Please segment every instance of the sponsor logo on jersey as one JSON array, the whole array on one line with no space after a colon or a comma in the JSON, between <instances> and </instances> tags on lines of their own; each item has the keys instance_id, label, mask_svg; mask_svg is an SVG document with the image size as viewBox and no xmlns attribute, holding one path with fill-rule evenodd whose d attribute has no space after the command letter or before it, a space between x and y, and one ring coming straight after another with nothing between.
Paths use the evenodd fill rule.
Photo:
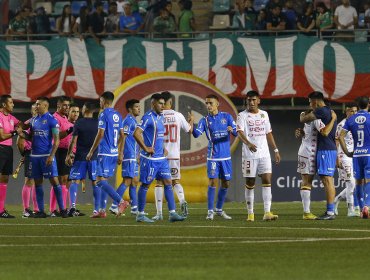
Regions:
<instances>
[{"instance_id":1,"label":"sponsor logo on jersey","mask_svg":"<svg viewBox=\"0 0 370 280\"><path fill-rule=\"evenodd\" d=\"M355 118L355 122L358 124L362 124L366 122L366 117L364 116L359 116Z\"/></svg>"},{"instance_id":2,"label":"sponsor logo on jersey","mask_svg":"<svg viewBox=\"0 0 370 280\"><path fill-rule=\"evenodd\" d=\"M118 122L119 120L119 116L117 114L113 114L113 116L112 117L114 122Z\"/></svg>"}]
</instances>

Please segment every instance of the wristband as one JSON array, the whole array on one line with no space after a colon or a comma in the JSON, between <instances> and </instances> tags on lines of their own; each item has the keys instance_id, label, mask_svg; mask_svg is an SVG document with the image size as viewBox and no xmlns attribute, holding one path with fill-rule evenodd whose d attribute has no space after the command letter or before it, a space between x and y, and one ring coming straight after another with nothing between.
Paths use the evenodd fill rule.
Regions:
<instances>
[{"instance_id":1,"label":"wristband","mask_svg":"<svg viewBox=\"0 0 370 280\"><path fill-rule=\"evenodd\" d=\"M279 152L278 148L274 149L275 154L276 153Z\"/></svg>"}]
</instances>

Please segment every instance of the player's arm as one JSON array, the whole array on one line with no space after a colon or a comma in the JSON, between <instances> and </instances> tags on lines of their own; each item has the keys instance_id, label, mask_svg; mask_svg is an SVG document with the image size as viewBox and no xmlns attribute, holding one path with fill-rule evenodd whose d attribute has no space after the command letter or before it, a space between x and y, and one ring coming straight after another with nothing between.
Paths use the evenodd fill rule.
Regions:
<instances>
[{"instance_id":1,"label":"player's arm","mask_svg":"<svg viewBox=\"0 0 370 280\"><path fill-rule=\"evenodd\" d=\"M73 126L71 126L71 127L64 131L60 131L59 134L59 138L62 139L66 138L67 136L73 132Z\"/></svg>"},{"instance_id":2,"label":"player's arm","mask_svg":"<svg viewBox=\"0 0 370 280\"><path fill-rule=\"evenodd\" d=\"M244 121L243 120L242 115L239 114L237 117L237 126L236 130L239 138L248 148L251 152L256 152L257 150L257 146L256 146L248 140L245 134L244 133L244 129L245 129L244 125Z\"/></svg>"},{"instance_id":3,"label":"player's arm","mask_svg":"<svg viewBox=\"0 0 370 280\"><path fill-rule=\"evenodd\" d=\"M123 159L123 151L125 143L126 138L126 134L125 134L123 129L120 129L120 136L118 142L118 159L117 164L120 165L122 163Z\"/></svg>"},{"instance_id":4,"label":"player's arm","mask_svg":"<svg viewBox=\"0 0 370 280\"><path fill-rule=\"evenodd\" d=\"M236 127L236 124L231 115L229 115L229 118L228 123L229 121L228 128L228 132L230 132L233 136L237 137L238 135Z\"/></svg>"},{"instance_id":5,"label":"player's arm","mask_svg":"<svg viewBox=\"0 0 370 280\"><path fill-rule=\"evenodd\" d=\"M187 132L192 134L193 133L194 125L194 117L192 113L193 112L188 112L188 118L187 122L190 127L190 130Z\"/></svg>"},{"instance_id":6,"label":"player's arm","mask_svg":"<svg viewBox=\"0 0 370 280\"><path fill-rule=\"evenodd\" d=\"M66 165L68 166L72 166L72 161L73 151L76 145L78 137L77 135L73 135L73 136L69 145L66 158L65 161Z\"/></svg>"},{"instance_id":7,"label":"player's arm","mask_svg":"<svg viewBox=\"0 0 370 280\"><path fill-rule=\"evenodd\" d=\"M197 138L203 134L205 130L206 124L204 116L199 122L197 128L195 129L193 129L192 133L195 138Z\"/></svg>"},{"instance_id":8,"label":"player's arm","mask_svg":"<svg viewBox=\"0 0 370 280\"><path fill-rule=\"evenodd\" d=\"M50 166L51 165L60 142L59 135L59 128L57 127L52 127L51 132L52 130L52 133L53 143L51 152L46 161L46 166Z\"/></svg>"},{"instance_id":9,"label":"player's arm","mask_svg":"<svg viewBox=\"0 0 370 280\"><path fill-rule=\"evenodd\" d=\"M272 133L273 132L269 132L266 136L269 146L274 150L275 158L275 160L276 164L280 163L281 159L281 157L278 149L275 142L274 137Z\"/></svg>"},{"instance_id":10,"label":"player's arm","mask_svg":"<svg viewBox=\"0 0 370 280\"><path fill-rule=\"evenodd\" d=\"M353 155L353 151L352 153L348 152L347 146L345 142L345 136L346 136L348 132L347 130L343 128L340 133L339 136L339 142L341 147L343 151L348 157L352 157Z\"/></svg>"},{"instance_id":11,"label":"player's arm","mask_svg":"<svg viewBox=\"0 0 370 280\"><path fill-rule=\"evenodd\" d=\"M300 115L300 122L303 123L307 123L313 121L317 119L314 113L312 111L310 112L302 112Z\"/></svg>"},{"instance_id":12,"label":"player's arm","mask_svg":"<svg viewBox=\"0 0 370 280\"><path fill-rule=\"evenodd\" d=\"M89 152L86 157L86 160L89 161L90 161L95 151L98 147L100 143L104 136L105 130L106 129L100 128L99 127L98 132L94 140L94 142Z\"/></svg>"},{"instance_id":13,"label":"player's arm","mask_svg":"<svg viewBox=\"0 0 370 280\"><path fill-rule=\"evenodd\" d=\"M151 147L147 147L144 142L143 135L143 131L140 127L136 127L136 128L133 135L136 141L139 145L141 149L142 149L146 152L150 154L152 154L154 153L154 149Z\"/></svg>"},{"instance_id":14,"label":"player's arm","mask_svg":"<svg viewBox=\"0 0 370 280\"><path fill-rule=\"evenodd\" d=\"M17 139L16 144L19 151L22 156L24 156L24 146L25 142L24 138L18 136Z\"/></svg>"},{"instance_id":15,"label":"player's arm","mask_svg":"<svg viewBox=\"0 0 370 280\"><path fill-rule=\"evenodd\" d=\"M331 115L332 117L329 123L323 128L319 131L321 135L325 136L326 137L328 136L333 128L334 125L337 118L337 117L334 111L331 111L332 115Z\"/></svg>"}]
</instances>

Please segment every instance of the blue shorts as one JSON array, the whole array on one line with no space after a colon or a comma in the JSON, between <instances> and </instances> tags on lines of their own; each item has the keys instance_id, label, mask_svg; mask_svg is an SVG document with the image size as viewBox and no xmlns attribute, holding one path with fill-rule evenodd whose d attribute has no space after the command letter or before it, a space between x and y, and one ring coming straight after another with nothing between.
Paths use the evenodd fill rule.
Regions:
<instances>
[{"instance_id":1,"label":"blue shorts","mask_svg":"<svg viewBox=\"0 0 370 280\"><path fill-rule=\"evenodd\" d=\"M354 178L359 180L362 179L370 179L370 157L368 156L364 156L362 157L353 157L353 164Z\"/></svg>"},{"instance_id":2,"label":"blue shorts","mask_svg":"<svg viewBox=\"0 0 370 280\"><path fill-rule=\"evenodd\" d=\"M139 173L138 165L136 160L124 160L122 163L122 177L125 178L133 178L138 177L138 171Z\"/></svg>"},{"instance_id":3,"label":"blue shorts","mask_svg":"<svg viewBox=\"0 0 370 280\"><path fill-rule=\"evenodd\" d=\"M154 179L159 180L167 179L171 179L171 173L168 161L167 159L156 160L152 160L141 157L140 164L140 181L141 183L149 185Z\"/></svg>"},{"instance_id":4,"label":"blue shorts","mask_svg":"<svg viewBox=\"0 0 370 280\"><path fill-rule=\"evenodd\" d=\"M74 162L70 172L69 179L72 180L81 180L86 178L86 173L88 173L89 179L92 181L96 181L97 165L97 160L92 160L90 161L76 161Z\"/></svg>"},{"instance_id":5,"label":"blue shorts","mask_svg":"<svg viewBox=\"0 0 370 280\"><path fill-rule=\"evenodd\" d=\"M316 162L317 174L320 176L330 176L333 178L336 166L337 151L335 150L318 150L316 156Z\"/></svg>"},{"instance_id":6,"label":"blue shorts","mask_svg":"<svg viewBox=\"0 0 370 280\"><path fill-rule=\"evenodd\" d=\"M47 166L46 165L47 156L38 157L30 156L30 162L29 167L31 170L30 174L30 178L34 179L49 178L58 177L57 165L56 162L55 157L54 157L51 165Z\"/></svg>"},{"instance_id":7,"label":"blue shorts","mask_svg":"<svg viewBox=\"0 0 370 280\"><path fill-rule=\"evenodd\" d=\"M219 178L224 180L229 181L232 179L232 163L230 159L226 160L207 160L207 174L209 179Z\"/></svg>"},{"instance_id":8,"label":"blue shorts","mask_svg":"<svg viewBox=\"0 0 370 280\"><path fill-rule=\"evenodd\" d=\"M97 176L106 178L114 176L115 169L117 164L118 156L106 156L98 155L97 160Z\"/></svg>"}]
</instances>

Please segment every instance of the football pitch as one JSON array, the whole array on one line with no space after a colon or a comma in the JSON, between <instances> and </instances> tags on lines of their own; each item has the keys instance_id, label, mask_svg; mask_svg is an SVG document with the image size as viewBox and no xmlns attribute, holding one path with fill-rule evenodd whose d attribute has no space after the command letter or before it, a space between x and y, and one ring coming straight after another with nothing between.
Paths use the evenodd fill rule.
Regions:
<instances>
[{"instance_id":1,"label":"football pitch","mask_svg":"<svg viewBox=\"0 0 370 280\"><path fill-rule=\"evenodd\" d=\"M8 206L9 213L18 214L16 219L0 220L0 279L166 279L336 279L365 279L369 272L370 232L370 221L346 217L345 203L341 204L339 216L333 221L303 221L301 203L273 203L273 208L279 216L278 221L262 222L263 204L256 204L256 222L247 224L245 205L241 203L225 203L225 211L234 218L228 221L216 216L214 221L206 221L206 204L190 204L190 217L183 223L169 223L167 219L151 224L138 224L128 211L125 217L109 216L105 219L92 219L88 217L33 219L22 219L20 206ZM313 212L320 215L324 208L324 202L312 204ZM91 214L91 205L79 205L81 211ZM150 217L155 213L153 204L148 204L147 209Z\"/></svg>"}]
</instances>

